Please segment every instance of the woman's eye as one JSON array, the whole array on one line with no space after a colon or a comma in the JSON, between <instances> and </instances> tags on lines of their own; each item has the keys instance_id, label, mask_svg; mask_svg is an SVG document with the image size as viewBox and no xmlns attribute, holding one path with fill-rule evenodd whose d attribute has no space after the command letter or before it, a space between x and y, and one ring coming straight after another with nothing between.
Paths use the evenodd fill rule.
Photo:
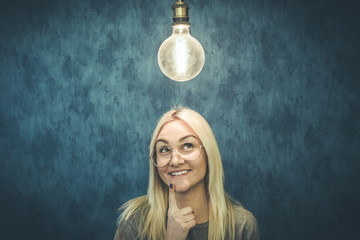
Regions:
<instances>
[{"instance_id":1,"label":"woman's eye","mask_svg":"<svg viewBox=\"0 0 360 240\"><path fill-rule=\"evenodd\" d=\"M171 151L172 150L168 147L163 147L159 149L159 153L163 153L161 154L166 153L167 153Z\"/></svg>"},{"instance_id":2,"label":"woman's eye","mask_svg":"<svg viewBox=\"0 0 360 240\"><path fill-rule=\"evenodd\" d=\"M184 143L183 146L184 151L185 150L189 150L193 148L194 147L193 143Z\"/></svg>"}]
</instances>

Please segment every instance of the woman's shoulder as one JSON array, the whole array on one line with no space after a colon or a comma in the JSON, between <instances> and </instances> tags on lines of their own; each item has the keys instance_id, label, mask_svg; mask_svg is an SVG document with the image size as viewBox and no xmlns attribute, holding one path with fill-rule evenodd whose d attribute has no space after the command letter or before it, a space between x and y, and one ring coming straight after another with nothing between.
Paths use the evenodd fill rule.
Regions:
<instances>
[{"instance_id":1,"label":"woman's shoulder","mask_svg":"<svg viewBox=\"0 0 360 240\"><path fill-rule=\"evenodd\" d=\"M133 239L138 239L139 235L138 231L138 227L140 219L140 216L136 216L138 215L138 213L134 213L127 219L124 218L120 220L118 225L114 240Z\"/></svg>"},{"instance_id":2,"label":"woman's shoulder","mask_svg":"<svg viewBox=\"0 0 360 240\"><path fill-rule=\"evenodd\" d=\"M254 216L250 211L246 210L243 206L235 205L234 206L234 211L236 219L236 221L240 223L240 222L255 223L256 223L256 220Z\"/></svg>"},{"instance_id":3,"label":"woman's shoulder","mask_svg":"<svg viewBox=\"0 0 360 240\"><path fill-rule=\"evenodd\" d=\"M138 239L139 237L139 224L140 224L144 209L148 203L147 202L146 196L143 196L138 198L132 199L130 200L121 207L120 210L124 210L123 211L119 219L118 227L115 236L114 240L127 239Z\"/></svg>"},{"instance_id":4,"label":"woman's shoulder","mask_svg":"<svg viewBox=\"0 0 360 240\"><path fill-rule=\"evenodd\" d=\"M259 233L258 224L256 219L252 213L244 208L245 207L235 205L234 207L234 211L236 223L235 222L236 235L236 239L249 240L258 240L259 238Z\"/></svg>"}]
</instances>

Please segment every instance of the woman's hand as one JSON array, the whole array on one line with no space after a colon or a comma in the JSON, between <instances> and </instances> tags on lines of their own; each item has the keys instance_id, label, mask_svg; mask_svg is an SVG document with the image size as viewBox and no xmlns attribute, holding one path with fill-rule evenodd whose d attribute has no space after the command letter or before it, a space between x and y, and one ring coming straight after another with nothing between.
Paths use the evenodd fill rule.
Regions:
<instances>
[{"instance_id":1,"label":"woman's hand","mask_svg":"<svg viewBox=\"0 0 360 240\"><path fill-rule=\"evenodd\" d=\"M193 212L191 207L187 207L179 209L176 202L175 191L175 186L172 184L170 184L169 193L169 202L168 217L166 237L167 240L186 240L189 230L196 225L194 212Z\"/></svg>"}]
</instances>

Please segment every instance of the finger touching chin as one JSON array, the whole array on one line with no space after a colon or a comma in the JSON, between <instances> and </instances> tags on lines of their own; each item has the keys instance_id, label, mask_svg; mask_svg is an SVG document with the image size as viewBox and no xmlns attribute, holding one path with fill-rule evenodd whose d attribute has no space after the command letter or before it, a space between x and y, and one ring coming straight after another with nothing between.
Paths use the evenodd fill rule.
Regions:
<instances>
[{"instance_id":1,"label":"finger touching chin","mask_svg":"<svg viewBox=\"0 0 360 240\"><path fill-rule=\"evenodd\" d=\"M189 190L190 188L190 184L186 181L184 181L179 183L175 182L172 182L172 184L176 185L176 192L185 192Z\"/></svg>"}]
</instances>

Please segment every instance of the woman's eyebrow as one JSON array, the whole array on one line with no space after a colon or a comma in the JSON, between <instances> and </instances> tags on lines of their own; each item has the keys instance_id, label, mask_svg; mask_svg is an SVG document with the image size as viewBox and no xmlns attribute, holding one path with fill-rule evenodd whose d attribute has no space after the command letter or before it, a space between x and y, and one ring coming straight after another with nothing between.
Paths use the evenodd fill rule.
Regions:
<instances>
[{"instance_id":1,"label":"woman's eyebrow","mask_svg":"<svg viewBox=\"0 0 360 240\"><path fill-rule=\"evenodd\" d=\"M163 142L167 144L169 143L169 142L163 139L158 139L155 144L155 145L159 142Z\"/></svg>"},{"instance_id":2,"label":"woman's eyebrow","mask_svg":"<svg viewBox=\"0 0 360 240\"><path fill-rule=\"evenodd\" d=\"M187 139L188 138L193 138L198 139L196 136L192 135L189 135L185 136L180 139L179 138L179 142L181 142Z\"/></svg>"},{"instance_id":3,"label":"woman's eyebrow","mask_svg":"<svg viewBox=\"0 0 360 240\"><path fill-rule=\"evenodd\" d=\"M196 136L192 135L187 135L183 137L178 140L178 142L181 142L187 139L188 138L193 138L198 139ZM167 140L163 139L158 139L155 144L155 146L158 142L162 142L168 144L169 142Z\"/></svg>"}]
</instances>

